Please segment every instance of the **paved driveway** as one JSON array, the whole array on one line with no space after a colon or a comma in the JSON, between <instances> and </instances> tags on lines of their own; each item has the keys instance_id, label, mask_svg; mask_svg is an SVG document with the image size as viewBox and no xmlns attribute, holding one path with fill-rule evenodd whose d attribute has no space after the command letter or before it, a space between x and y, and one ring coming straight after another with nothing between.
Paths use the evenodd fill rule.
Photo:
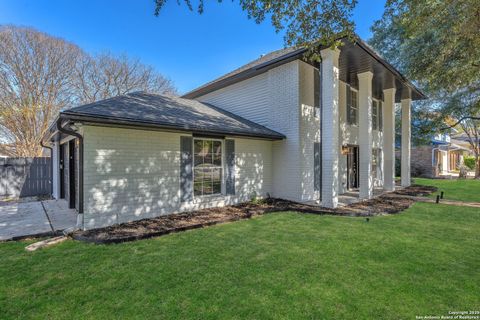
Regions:
<instances>
[{"instance_id":1,"label":"paved driveway","mask_svg":"<svg viewBox=\"0 0 480 320\"><path fill-rule=\"evenodd\" d=\"M74 209L69 209L66 200L46 200L42 201L21 202L2 204L0 206L0 240L7 240L18 237L22 237L41 234L46 234L57 231L61 231L76 225L76 213Z\"/></svg>"}]
</instances>

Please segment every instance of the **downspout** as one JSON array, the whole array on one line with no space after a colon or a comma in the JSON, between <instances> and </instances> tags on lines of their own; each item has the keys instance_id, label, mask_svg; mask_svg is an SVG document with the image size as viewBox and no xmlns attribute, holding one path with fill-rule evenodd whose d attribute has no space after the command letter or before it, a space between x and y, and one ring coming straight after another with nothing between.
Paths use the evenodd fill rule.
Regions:
<instances>
[{"instance_id":1,"label":"downspout","mask_svg":"<svg viewBox=\"0 0 480 320\"><path fill-rule=\"evenodd\" d=\"M49 146L43 144L43 139L40 140L40 145L44 148L46 148L50 150L50 173L51 177L50 182L50 195L53 199L53 148Z\"/></svg>"},{"instance_id":2,"label":"downspout","mask_svg":"<svg viewBox=\"0 0 480 320\"><path fill-rule=\"evenodd\" d=\"M57 128L59 132L78 138L79 144L79 163L78 165L79 175L78 179L79 183L79 204L78 213L82 215L82 219L81 223L83 229L83 217L84 201L83 170L84 159L83 144L83 136L79 133L70 129L71 128L66 128L62 127L62 119L63 118L59 117L56 123Z\"/></svg>"}]
</instances>

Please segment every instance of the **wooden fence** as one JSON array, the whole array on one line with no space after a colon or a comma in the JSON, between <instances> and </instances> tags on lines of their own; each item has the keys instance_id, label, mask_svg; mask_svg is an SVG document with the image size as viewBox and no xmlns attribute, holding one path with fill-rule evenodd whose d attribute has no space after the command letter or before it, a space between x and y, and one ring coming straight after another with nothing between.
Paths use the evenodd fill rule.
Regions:
<instances>
[{"instance_id":1,"label":"wooden fence","mask_svg":"<svg viewBox=\"0 0 480 320\"><path fill-rule=\"evenodd\" d=\"M37 157L35 158L0 158L0 198L11 197L23 197L49 195L51 191L52 172L51 171L51 159L48 157Z\"/></svg>"}]
</instances>

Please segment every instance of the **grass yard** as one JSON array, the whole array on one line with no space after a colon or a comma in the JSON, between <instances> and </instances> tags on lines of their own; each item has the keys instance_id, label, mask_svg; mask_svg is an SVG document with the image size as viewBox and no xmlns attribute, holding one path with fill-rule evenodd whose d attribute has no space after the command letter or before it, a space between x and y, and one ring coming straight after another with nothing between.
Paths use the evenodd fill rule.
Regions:
<instances>
[{"instance_id":1,"label":"grass yard","mask_svg":"<svg viewBox=\"0 0 480 320\"><path fill-rule=\"evenodd\" d=\"M479 209L422 203L418 203L402 214L371 218L369 224L362 218L307 215L289 212L271 214L248 220L146 240L115 245L94 245L70 241L33 253L24 252L25 242L0 243L0 314L2 319L87 319L142 319L146 318L179 319L280 319L415 319L415 315L445 315L451 310L478 310L480 306L480 214Z\"/></svg>"},{"instance_id":2,"label":"grass yard","mask_svg":"<svg viewBox=\"0 0 480 320\"><path fill-rule=\"evenodd\" d=\"M438 188L438 192L431 195L431 197L434 197L442 191L444 191L444 199L476 202L480 202L480 180L472 180L474 179L463 180L451 179L453 180L445 179L437 179L415 178L414 181L418 184L434 186Z\"/></svg>"}]
</instances>

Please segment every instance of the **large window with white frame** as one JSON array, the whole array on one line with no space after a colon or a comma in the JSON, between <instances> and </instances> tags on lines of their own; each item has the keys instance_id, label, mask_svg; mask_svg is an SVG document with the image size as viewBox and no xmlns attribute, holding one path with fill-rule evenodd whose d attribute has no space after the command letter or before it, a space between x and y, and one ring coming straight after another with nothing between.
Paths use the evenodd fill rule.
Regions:
<instances>
[{"instance_id":1,"label":"large window with white frame","mask_svg":"<svg viewBox=\"0 0 480 320\"><path fill-rule=\"evenodd\" d=\"M381 180L382 178L381 170L382 154L382 149L378 148L374 148L372 149L372 153L371 174L373 179L376 179Z\"/></svg>"},{"instance_id":2,"label":"large window with white frame","mask_svg":"<svg viewBox=\"0 0 480 320\"><path fill-rule=\"evenodd\" d=\"M351 88L350 87L349 99L347 102L347 120L348 124L353 125L358 125L358 111L359 107L358 96L358 91Z\"/></svg>"},{"instance_id":3,"label":"large window with white frame","mask_svg":"<svg viewBox=\"0 0 480 320\"><path fill-rule=\"evenodd\" d=\"M383 121L382 116L383 118L382 111L382 105L381 101L377 100L374 99L372 105L372 129L375 130L382 131L383 127Z\"/></svg>"},{"instance_id":4,"label":"large window with white frame","mask_svg":"<svg viewBox=\"0 0 480 320\"><path fill-rule=\"evenodd\" d=\"M222 140L195 138L194 141L194 153L193 157L194 167L193 173L194 177L194 196L199 196L221 194L222 190L223 165Z\"/></svg>"}]
</instances>

